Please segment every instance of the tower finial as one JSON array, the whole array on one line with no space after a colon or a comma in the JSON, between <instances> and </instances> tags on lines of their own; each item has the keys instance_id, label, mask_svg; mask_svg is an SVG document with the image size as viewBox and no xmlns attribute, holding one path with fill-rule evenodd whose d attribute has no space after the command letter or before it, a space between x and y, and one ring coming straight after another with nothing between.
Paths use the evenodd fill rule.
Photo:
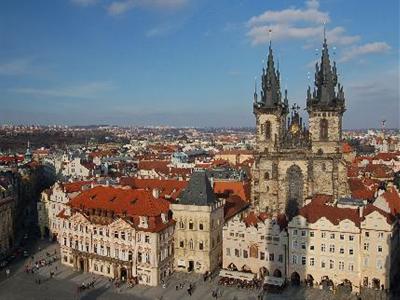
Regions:
<instances>
[{"instance_id":1,"label":"tower finial","mask_svg":"<svg viewBox=\"0 0 400 300\"><path fill-rule=\"evenodd\" d=\"M324 21L323 24L323 28L324 42L326 45L326 21Z\"/></svg>"},{"instance_id":2,"label":"tower finial","mask_svg":"<svg viewBox=\"0 0 400 300\"><path fill-rule=\"evenodd\" d=\"M272 29L269 29L269 46L271 49L272 39Z\"/></svg>"}]
</instances>

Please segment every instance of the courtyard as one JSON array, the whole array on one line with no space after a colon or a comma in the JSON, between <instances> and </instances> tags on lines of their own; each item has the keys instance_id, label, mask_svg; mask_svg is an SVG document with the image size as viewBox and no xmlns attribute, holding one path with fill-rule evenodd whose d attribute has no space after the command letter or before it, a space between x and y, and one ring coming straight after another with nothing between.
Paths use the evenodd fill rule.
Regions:
<instances>
[{"instance_id":1,"label":"courtyard","mask_svg":"<svg viewBox=\"0 0 400 300\"><path fill-rule=\"evenodd\" d=\"M80 273L62 265L58 259L53 262L58 253L58 244L41 241L32 246L33 257L23 258L6 268L1 270L0 281L0 300L89 300L93 299L106 300L110 299L117 300L152 300L193 299L197 300L216 299L239 300L257 300L262 291L240 289L233 287L218 286L218 276L205 283L201 275L191 274L175 273L170 277L165 286L151 287L140 285L129 287L125 284L117 287L106 278L88 273ZM335 295L331 292L318 289L288 286L281 294L264 294L262 299L316 299L320 300L347 299L357 299L356 295ZM47 261L46 265L42 266L33 274L26 271L26 266L38 261ZM368 293L364 293L362 299L386 299L386 295L372 290ZM78 289L83 284L88 284L94 281L94 286L83 290ZM190 284L194 287L192 295L189 295L187 289ZM10 274L7 278L5 271L8 267Z\"/></svg>"}]
</instances>

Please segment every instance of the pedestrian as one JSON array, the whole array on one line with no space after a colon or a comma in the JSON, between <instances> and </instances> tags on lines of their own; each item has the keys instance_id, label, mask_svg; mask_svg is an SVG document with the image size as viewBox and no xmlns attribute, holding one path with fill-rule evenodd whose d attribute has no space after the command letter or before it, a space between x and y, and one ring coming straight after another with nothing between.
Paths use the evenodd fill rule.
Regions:
<instances>
[{"instance_id":1,"label":"pedestrian","mask_svg":"<svg viewBox=\"0 0 400 300\"><path fill-rule=\"evenodd\" d=\"M178 289L178 285L176 285L176 292Z\"/></svg>"},{"instance_id":2,"label":"pedestrian","mask_svg":"<svg viewBox=\"0 0 400 300\"><path fill-rule=\"evenodd\" d=\"M6 277L8 278L10 274L10 269L6 269Z\"/></svg>"}]
</instances>

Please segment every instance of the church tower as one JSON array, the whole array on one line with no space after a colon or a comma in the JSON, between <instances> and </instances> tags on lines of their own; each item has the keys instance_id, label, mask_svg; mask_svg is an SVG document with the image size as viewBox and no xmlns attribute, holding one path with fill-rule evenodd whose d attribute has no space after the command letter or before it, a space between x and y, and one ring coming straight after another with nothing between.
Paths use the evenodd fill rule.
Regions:
<instances>
[{"instance_id":1,"label":"church tower","mask_svg":"<svg viewBox=\"0 0 400 300\"><path fill-rule=\"evenodd\" d=\"M287 100L287 93L285 90L285 98L283 102L280 87L280 77L279 70L275 70L272 48L270 42L266 70L264 67L262 74L260 100L256 90L254 94L254 99L253 110L256 117L256 133L257 151L266 153L271 152L276 152L278 149L284 132L288 105Z\"/></svg>"},{"instance_id":2,"label":"church tower","mask_svg":"<svg viewBox=\"0 0 400 300\"><path fill-rule=\"evenodd\" d=\"M324 37L323 49L320 64L316 63L315 82L315 86L312 94L309 86L307 92L307 109L309 116L309 128L311 136L312 146L312 152L320 154L335 153L339 153L341 150L342 128L342 117L345 110L345 101L343 88L338 82L336 65L335 61L332 68L330 61L326 37Z\"/></svg>"}]
</instances>

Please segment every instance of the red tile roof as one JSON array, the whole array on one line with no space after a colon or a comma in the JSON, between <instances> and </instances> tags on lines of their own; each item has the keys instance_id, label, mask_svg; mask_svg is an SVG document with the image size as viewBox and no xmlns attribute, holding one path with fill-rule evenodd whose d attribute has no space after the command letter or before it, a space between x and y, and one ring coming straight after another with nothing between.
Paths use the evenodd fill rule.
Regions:
<instances>
[{"instance_id":1,"label":"red tile roof","mask_svg":"<svg viewBox=\"0 0 400 300\"><path fill-rule=\"evenodd\" d=\"M386 201L390 210L390 213L393 215L399 214L400 212L400 197L399 193L395 187L393 186L392 186L388 188L387 191L382 194L381 197L383 197Z\"/></svg>"},{"instance_id":2,"label":"red tile roof","mask_svg":"<svg viewBox=\"0 0 400 300\"><path fill-rule=\"evenodd\" d=\"M342 152L345 153L349 153L353 152L353 150L351 146L347 143L343 143L342 148Z\"/></svg>"},{"instance_id":3,"label":"red tile roof","mask_svg":"<svg viewBox=\"0 0 400 300\"><path fill-rule=\"evenodd\" d=\"M61 187L63 188L64 192L68 193L72 193L81 191L84 186L88 186L93 182L91 181L75 181L77 182L73 182L61 183Z\"/></svg>"},{"instance_id":4,"label":"red tile roof","mask_svg":"<svg viewBox=\"0 0 400 300\"><path fill-rule=\"evenodd\" d=\"M250 202L250 185L248 182L234 181L214 181L214 186L213 188L215 193L220 194L233 194L238 196L243 200L249 202Z\"/></svg>"},{"instance_id":5,"label":"red tile roof","mask_svg":"<svg viewBox=\"0 0 400 300\"><path fill-rule=\"evenodd\" d=\"M233 195L231 196L225 200L224 211L224 219L227 220L231 218L240 212L245 210L249 205L250 204L244 201L237 195Z\"/></svg>"}]
</instances>

